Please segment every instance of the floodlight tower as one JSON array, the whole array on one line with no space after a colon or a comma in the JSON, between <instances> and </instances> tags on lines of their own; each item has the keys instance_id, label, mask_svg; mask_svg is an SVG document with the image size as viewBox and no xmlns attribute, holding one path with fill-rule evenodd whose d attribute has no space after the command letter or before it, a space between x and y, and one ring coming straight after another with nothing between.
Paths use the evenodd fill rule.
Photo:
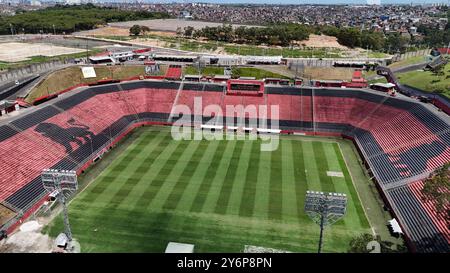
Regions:
<instances>
[{"instance_id":1,"label":"floodlight tower","mask_svg":"<svg viewBox=\"0 0 450 273\"><path fill-rule=\"evenodd\" d=\"M61 203L63 207L63 214L65 230L64 232L66 235L69 242L73 241L72 234L70 226L66 201L69 196L78 189L77 175L75 171L60 170L50 169L44 169L41 174L41 177L43 185L46 190L51 193L57 191L57 198Z\"/></svg>"},{"instance_id":2,"label":"floodlight tower","mask_svg":"<svg viewBox=\"0 0 450 273\"><path fill-rule=\"evenodd\" d=\"M321 253L323 237L323 231L326 226L331 225L340 219L345 215L347 200L347 195L340 193L329 193L323 192L307 191L306 195L305 206L305 212L314 222L320 226L320 235L319 242L318 253Z\"/></svg>"}]
</instances>

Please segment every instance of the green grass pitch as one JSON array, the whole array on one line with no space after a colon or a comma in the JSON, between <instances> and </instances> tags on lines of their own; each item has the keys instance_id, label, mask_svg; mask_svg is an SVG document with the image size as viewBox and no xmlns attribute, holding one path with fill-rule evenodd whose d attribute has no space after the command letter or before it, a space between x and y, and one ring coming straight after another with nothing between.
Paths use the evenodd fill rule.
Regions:
<instances>
[{"instance_id":1,"label":"green grass pitch","mask_svg":"<svg viewBox=\"0 0 450 273\"><path fill-rule=\"evenodd\" d=\"M246 244L298 252L316 252L320 228L307 217L303 210L306 190L314 190L344 193L348 195L348 207L345 217L332 226L325 229L323 252L345 252L352 237L364 232L370 232L370 227L362 208L338 144L328 140L312 140L299 137L281 137L279 148L272 152L260 152L261 140L207 141L174 141L169 130L162 128L145 128L137 131L138 137L83 191L70 203L69 212L73 235L80 241L83 252L164 252L167 243L171 241L195 244L195 252L241 252ZM54 237L62 230L62 221L59 215L46 229ZM327 171L343 172L344 178L327 176Z\"/></svg>"}]
</instances>

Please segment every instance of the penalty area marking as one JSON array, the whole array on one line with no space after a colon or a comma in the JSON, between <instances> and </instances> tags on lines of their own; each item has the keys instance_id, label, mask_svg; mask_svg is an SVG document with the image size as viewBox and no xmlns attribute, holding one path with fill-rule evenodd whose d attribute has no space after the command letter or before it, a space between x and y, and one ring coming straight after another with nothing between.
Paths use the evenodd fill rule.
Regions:
<instances>
[{"instance_id":1,"label":"penalty area marking","mask_svg":"<svg viewBox=\"0 0 450 273\"><path fill-rule=\"evenodd\" d=\"M327 171L327 176L334 177L339 177L343 178L344 176L345 175L341 172L333 171Z\"/></svg>"}]
</instances>

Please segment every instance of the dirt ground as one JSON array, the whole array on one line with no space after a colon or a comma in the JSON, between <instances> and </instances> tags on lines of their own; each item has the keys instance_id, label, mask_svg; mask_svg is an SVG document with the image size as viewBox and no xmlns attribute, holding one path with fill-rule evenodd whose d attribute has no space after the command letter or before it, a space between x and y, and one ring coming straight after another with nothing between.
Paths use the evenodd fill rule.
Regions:
<instances>
[{"instance_id":1,"label":"dirt ground","mask_svg":"<svg viewBox=\"0 0 450 273\"><path fill-rule=\"evenodd\" d=\"M128 37L129 35L129 28L125 27L106 26L104 27L98 28L86 31L82 31L74 33L75 35L88 36L117 36ZM146 34L153 35L155 35L167 37L175 37L176 33L172 32L162 31L151 31Z\"/></svg>"},{"instance_id":2,"label":"dirt ground","mask_svg":"<svg viewBox=\"0 0 450 273\"><path fill-rule=\"evenodd\" d=\"M344 50L348 50L349 48L340 44L337 42L337 38L332 36L320 35L310 34L309 39L307 40L301 41L298 43L303 44L307 47L324 48L335 48Z\"/></svg>"},{"instance_id":3,"label":"dirt ground","mask_svg":"<svg viewBox=\"0 0 450 273\"><path fill-rule=\"evenodd\" d=\"M163 47L167 46L168 43L167 42L155 39L139 38L137 38L133 40L134 43L138 43L141 45L148 46Z\"/></svg>"},{"instance_id":4,"label":"dirt ground","mask_svg":"<svg viewBox=\"0 0 450 273\"><path fill-rule=\"evenodd\" d=\"M40 232L43 226L36 221L28 221L17 231L1 241L0 242L0 253L48 253L52 252L53 244L53 240L47 235L45 235Z\"/></svg>"},{"instance_id":5,"label":"dirt ground","mask_svg":"<svg viewBox=\"0 0 450 273\"><path fill-rule=\"evenodd\" d=\"M0 205L0 226L5 223L9 220L13 218L16 214L15 212L6 207L1 204Z\"/></svg>"},{"instance_id":6,"label":"dirt ground","mask_svg":"<svg viewBox=\"0 0 450 273\"><path fill-rule=\"evenodd\" d=\"M71 48L67 47L57 46L51 44L37 43L26 43L10 42L8 43L0 43L0 61L9 62L16 62L29 60L28 59L33 56L48 56L48 57L82 52L86 51L83 49Z\"/></svg>"},{"instance_id":7,"label":"dirt ground","mask_svg":"<svg viewBox=\"0 0 450 273\"><path fill-rule=\"evenodd\" d=\"M313 79L332 80L351 80L354 69L350 68L345 68L323 67L305 67L304 73L304 77Z\"/></svg>"}]
</instances>

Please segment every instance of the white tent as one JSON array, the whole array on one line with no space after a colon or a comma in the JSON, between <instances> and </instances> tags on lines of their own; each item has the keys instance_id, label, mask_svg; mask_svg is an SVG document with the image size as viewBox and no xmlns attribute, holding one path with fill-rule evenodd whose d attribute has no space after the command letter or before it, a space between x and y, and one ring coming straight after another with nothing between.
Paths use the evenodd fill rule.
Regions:
<instances>
[{"instance_id":1,"label":"white tent","mask_svg":"<svg viewBox=\"0 0 450 273\"><path fill-rule=\"evenodd\" d=\"M261 128L257 128L257 132L262 133L271 133L278 134L282 131L281 130L277 129L269 129Z\"/></svg>"},{"instance_id":2,"label":"white tent","mask_svg":"<svg viewBox=\"0 0 450 273\"><path fill-rule=\"evenodd\" d=\"M392 228L394 233L403 234L403 232L400 226L395 218L393 219L388 221L389 224Z\"/></svg>"},{"instance_id":3,"label":"white tent","mask_svg":"<svg viewBox=\"0 0 450 273\"><path fill-rule=\"evenodd\" d=\"M234 130L238 130L240 128L236 126L227 126L227 130L231 130L230 131Z\"/></svg>"}]
</instances>

